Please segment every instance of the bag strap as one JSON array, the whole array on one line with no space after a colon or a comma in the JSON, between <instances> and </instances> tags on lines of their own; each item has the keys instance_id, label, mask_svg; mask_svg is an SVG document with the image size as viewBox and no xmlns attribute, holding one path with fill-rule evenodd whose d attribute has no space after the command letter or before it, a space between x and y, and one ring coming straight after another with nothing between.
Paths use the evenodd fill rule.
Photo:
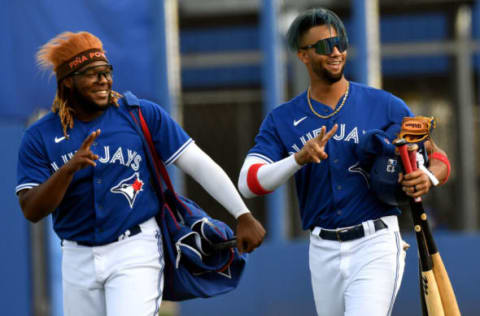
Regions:
<instances>
[{"instance_id":1,"label":"bag strap","mask_svg":"<svg viewBox=\"0 0 480 316\"><path fill-rule=\"evenodd\" d=\"M153 157L155 166L159 171L162 177L168 188L171 192L175 194L174 188L164 163L159 157L159 156L155 149L149 128L143 116L140 108L138 108L138 112L140 120L140 124L143 132L145 136L148 146Z\"/></svg>"},{"instance_id":2,"label":"bag strap","mask_svg":"<svg viewBox=\"0 0 480 316\"><path fill-rule=\"evenodd\" d=\"M155 189L160 200L166 202L167 200L165 196L162 184L162 173L159 166L162 164L157 163L158 161L162 162L158 157L158 155L151 141L151 136L147 127L147 131L150 138L150 143L147 139L146 133L143 129L143 126L139 123L140 119L138 119L140 111L140 109L138 106L129 111L129 112L133 120L133 125L141 139L144 144L145 152L147 159L147 163L150 168L151 174L154 179Z\"/></svg>"},{"instance_id":3,"label":"bag strap","mask_svg":"<svg viewBox=\"0 0 480 316\"><path fill-rule=\"evenodd\" d=\"M150 165L151 164L159 186L161 195L163 200L166 201L164 194L161 179L165 183L168 189L176 196L176 193L173 185L165 166L164 162L160 158L155 148L151 134L145 119L139 106L136 106L134 109L129 111L133 119L138 130L139 125L142 133L139 133L142 137L143 142L146 144L147 153L151 161ZM138 120L134 112L137 112L138 116Z\"/></svg>"}]
</instances>

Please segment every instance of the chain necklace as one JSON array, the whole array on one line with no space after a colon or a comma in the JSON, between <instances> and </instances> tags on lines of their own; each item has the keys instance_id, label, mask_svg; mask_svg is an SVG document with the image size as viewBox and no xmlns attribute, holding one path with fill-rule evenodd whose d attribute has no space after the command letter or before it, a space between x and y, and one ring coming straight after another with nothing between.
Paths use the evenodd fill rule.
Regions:
<instances>
[{"instance_id":1,"label":"chain necklace","mask_svg":"<svg viewBox=\"0 0 480 316\"><path fill-rule=\"evenodd\" d=\"M349 91L349 83L347 80L347 88L341 104L335 109L336 110L328 115L324 115L326 116L320 114L315 111L310 100L310 87L308 87L307 94L307 98L308 104L312 112L317 116L323 119L327 119L333 116L339 112L345 103L348 97Z\"/></svg>"}]
</instances>

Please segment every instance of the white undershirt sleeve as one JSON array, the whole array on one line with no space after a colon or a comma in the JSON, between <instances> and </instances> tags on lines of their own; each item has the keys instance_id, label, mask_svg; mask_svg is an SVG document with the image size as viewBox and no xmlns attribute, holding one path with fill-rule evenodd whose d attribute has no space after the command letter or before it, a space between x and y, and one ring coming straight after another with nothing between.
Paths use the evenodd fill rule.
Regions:
<instances>
[{"instance_id":1,"label":"white undershirt sleeve","mask_svg":"<svg viewBox=\"0 0 480 316\"><path fill-rule=\"evenodd\" d=\"M192 141L174 163L178 167L184 172L189 175L197 182L216 200L237 219L239 216L249 212L247 207L230 179L223 169L215 162L202 150Z\"/></svg>"},{"instance_id":2,"label":"white undershirt sleeve","mask_svg":"<svg viewBox=\"0 0 480 316\"><path fill-rule=\"evenodd\" d=\"M295 161L294 155L290 155L290 156L278 161L274 163L270 163L256 156L247 156L240 172L238 184L239 190L245 198L251 198L259 195L250 190L247 179L248 173L251 166L255 164L265 164L259 168L257 174L257 179L262 188L267 191L273 191L281 185L285 183L289 178L303 167Z\"/></svg>"}]
</instances>

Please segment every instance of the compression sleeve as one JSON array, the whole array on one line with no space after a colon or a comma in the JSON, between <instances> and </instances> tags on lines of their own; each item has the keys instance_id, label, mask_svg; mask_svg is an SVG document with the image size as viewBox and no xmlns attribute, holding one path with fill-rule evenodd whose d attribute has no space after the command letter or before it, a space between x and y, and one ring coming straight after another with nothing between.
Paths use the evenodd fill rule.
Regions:
<instances>
[{"instance_id":1,"label":"compression sleeve","mask_svg":"<svg viewBox=\"0 0 480 316\"><path fill-rule=\"evenodd\" d=\"M180 155L174 164L184 172L192 177L197 182L216 200L237 219L239 216L249 212L247 207L230 179L223 169L215 162L202 150L195 144L195 143L191 142L188 146Z\"/></svg>"},{"instance_id":2,"label":"compression sleeve","mask_svg":"<svg viewBox=\"0 0 480 316\"><path fill-rule=\"evenodd\" d=\"M238 184L239 190L245 198L250 198L273 191L278 187L283 184L296 172L303 167L296 162L294 155L290 155L290 156L271 164L261 158L254 156L247 156L240 172ZM256 172L252 173L252 168ZM255 175L257 179L252 179ZM261 167L257 165L262 164Z\"/></svg>"}]
</instances>

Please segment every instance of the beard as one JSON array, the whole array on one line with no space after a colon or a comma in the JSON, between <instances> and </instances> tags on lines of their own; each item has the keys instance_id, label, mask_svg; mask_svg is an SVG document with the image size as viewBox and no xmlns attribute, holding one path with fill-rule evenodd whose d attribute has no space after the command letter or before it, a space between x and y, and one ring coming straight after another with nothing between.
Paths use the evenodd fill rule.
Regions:
<instances>
[{"instance_id":1,"label":"beard","mask_svg":"<svg viewBox=\"0 0 480 316\"><path fill-rule=\"evenodd\" d=\"M343 75L344 71L345 63L342 67L339 73L335 74L332 73L318 63L313 65L312 69L313 71L319 78L324 80L331 84L335 83L341 79Z\"/></svg>"},{"instance_id":2,"label":"beard","mask_svg":"<svg viewBox=\"0 0 480 316\"><path fill-rule=\"evenodd\" d=\"M70 98L73 102L75 104L78 106L82 107L84 111L91 113L99 112L105 110L110 106L111 102L111 93L109 96L109 100L107 105L100 105L94 102L90 99L85 96L77 89L76 85L75 84L71 90Z\"/></svg>"}]
</instances>

